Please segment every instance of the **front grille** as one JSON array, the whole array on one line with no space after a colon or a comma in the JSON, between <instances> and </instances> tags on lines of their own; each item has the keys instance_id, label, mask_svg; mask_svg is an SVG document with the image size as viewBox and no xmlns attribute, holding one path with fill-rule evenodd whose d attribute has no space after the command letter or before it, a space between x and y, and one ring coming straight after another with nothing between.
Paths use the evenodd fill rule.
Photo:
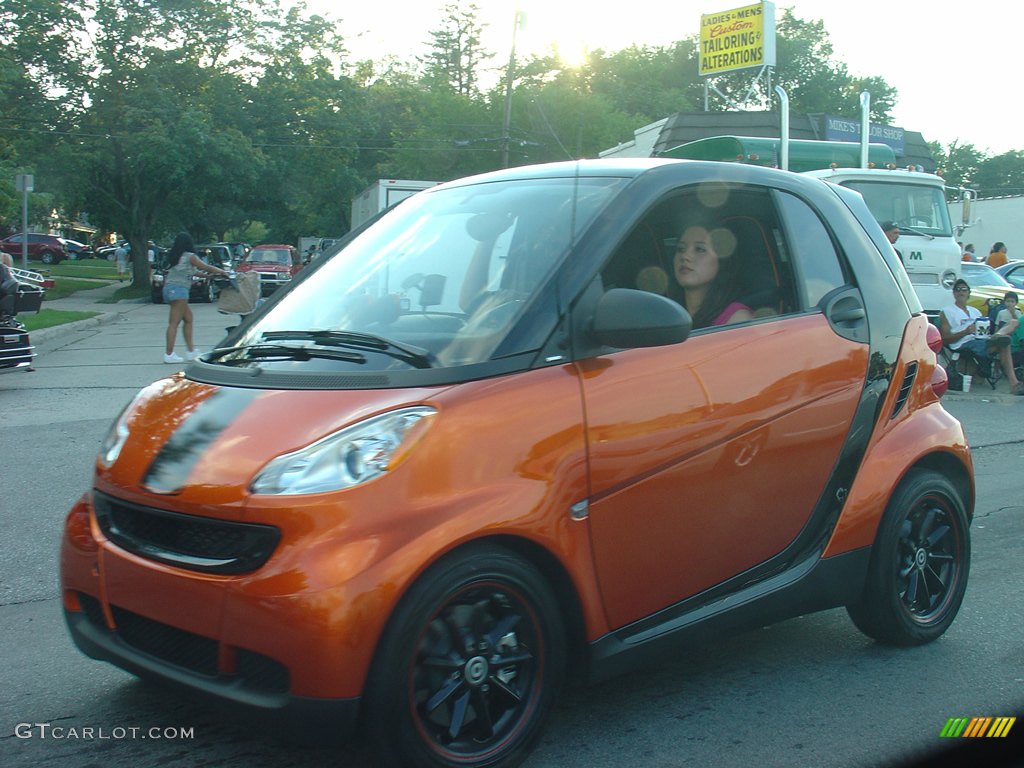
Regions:
<instances>
[{"instance_id":1,"label":"front grille","mask_svg":"<svg viewBox=\"0 0 1024 768\"><path fill-rule=\"evenodd\" d=\"M119 636L128 644L141 651L175 665L213 678L218 673L218 645L216 641L152 620L112 605L111 610Z\"/></svg>"},{"instance_id":2,"label":"front grille","mask_svg":"<svg viewBox=\"0 0 1024 768\"><path fill-rule=\"evenodd\" d=\"M239 649L237 653L237 673L247 686L257 690L269 692L287 692L290 684L290 677L287 668L282 664L264 655L244 649Z\"/></svg>"},{"instance_id":3,"label":"front grille","mask_svg":"<svg viewBox=\"0 0 1024 768\"><path fill-rule=\"evenodd\" d=\"M280 539L280 530L273 526L212 519L162 510L126 503L96 491L94 506L98 523L105 536L123 549L145 558L200 572L234 574L252 571L262 566L271 555Z\"/></svg>"},{"instance_id":4,"label":"front grille","mask_svg":"<svg viewBox=\"0 0 1024 768\"><path fill-rule=\"evenodd\" d=\"M106 621L99 600L91 596L84 593L78 593L79 603L88 620L95 626L102 629L107 629Z\"/></svg>"},{"instance_id":5,"label":"front grille","mask_svg":"<svg viewBox=\"0 0 1024 768\"><path fill-rule=\"evenodd\" d=\"M209 678L217 678L240 682L243 687L253 691L268 693L286 693L290 686L290 677L287 667L275 660L251 650L236 648L236 672L232 675L223 674L219 668L220 644L215 640L171 626L124 609L111 604L111 613L115 622L115 634L127 645L140 652L181 669ZM90 623L106 630L99 601L83 593L78 593L79 601Z\"/></svg>"}]
</instances>

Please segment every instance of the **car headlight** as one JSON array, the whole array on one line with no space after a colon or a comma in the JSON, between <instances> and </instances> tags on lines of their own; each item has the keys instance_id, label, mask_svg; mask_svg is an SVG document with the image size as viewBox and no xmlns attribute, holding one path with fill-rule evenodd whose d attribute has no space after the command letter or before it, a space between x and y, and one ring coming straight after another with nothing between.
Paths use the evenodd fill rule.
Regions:
<instances>
[{"instance_id":1,"label":"car headlight","mask_svg":"<svg viewBox=\"0 0 1024 768\"><path fill-rule=\"evenodd\" d=\"M274 458L258 473L250 488L253 493L272 495L295 495L327 492L355 486L384 474L399 464L424 432L436 413L436 409L425 406L416 406L379 415L345 428L302 449Z\"/></svg>"}]
</instances>

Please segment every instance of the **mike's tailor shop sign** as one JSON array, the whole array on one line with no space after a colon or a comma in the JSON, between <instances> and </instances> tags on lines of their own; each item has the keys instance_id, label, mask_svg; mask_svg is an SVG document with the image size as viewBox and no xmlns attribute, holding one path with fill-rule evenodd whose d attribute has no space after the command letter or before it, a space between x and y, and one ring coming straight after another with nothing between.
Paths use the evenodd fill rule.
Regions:
<instances>
[{"instance_id":1,"label":"mike's tailor shop sign","mask_svg":"<svg viewBox=\"0 0 1024 768\"><path fill-rule=\"evenodd\" d=\"M774 7L772 3L765 2L701 16L699 74L705 76L745 68L775 65L775 28Z\"/></svg>"},{"instance_id":2,"label":"mike's tailor shop sign","mask_svg":"<svg viewBox=\"0 0 1024 768\"><path fill-rule=\"evenodd\" d=\"M859 122L838 117L825 115L825 139L831 141L860 142L861 126ZM886 126L878 124L869 124L869 141L889 145L898 157L903 156L905 151L904 128Z\"/></svg>"}]
</instances>

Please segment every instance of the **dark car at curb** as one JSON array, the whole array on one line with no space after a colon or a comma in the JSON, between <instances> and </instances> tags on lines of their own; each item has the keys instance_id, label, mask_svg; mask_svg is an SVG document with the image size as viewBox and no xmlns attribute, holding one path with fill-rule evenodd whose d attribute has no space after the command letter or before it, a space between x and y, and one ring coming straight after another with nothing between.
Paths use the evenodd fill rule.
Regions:
<instances>
[{"instance_id":1,"label":"dark car at curb","mask_svg":"<svg viewBox=\"0 0 1024 768\"><path fill-rule=\"evenodd\" d=\"M859 193L799 174L728 163L639 158L531 165L458 180L417 193L335 247L186 369L143 388L119 416L101 446L90 484L66 516L60 559L62 608L73 641L88 656L288 721L324 717L333 736L360 730L375 761L389 767L508 768L522 762L540 738L565 682L596 682L714 642L719 635L842 606L861 632L887 646L918 646L942 637L959 612L969 577L975 490L972 454L961 424L941 405L948 379L935 358L942 345L896 255ZM719 324L675 289L689 280L692 218L699 214L732 282L718 297L749 310ZM951 632L943 656L976 652L974 639ZM902 661L888 652L856 658L879 669Z\"/></svg>"},{"instance_id":2,"label":"dark car at curb","mask_svg":"<svg viewBox=\"0 0 1024 768\"><path fill-rule=\"evenodd\" d=\"M189 296L189 302L210 303L217 301L219 289L214 279L214 275L197 270L193 276ZM195 246L195 254L206 263L228 271L232 270L232 257L230 249L224 244L204 244ZM168 266L165 260L167 251L160 251L150 274L151 290L151 299L153 303L163 303L163 285Z\"/></svg>"}]
</instances>

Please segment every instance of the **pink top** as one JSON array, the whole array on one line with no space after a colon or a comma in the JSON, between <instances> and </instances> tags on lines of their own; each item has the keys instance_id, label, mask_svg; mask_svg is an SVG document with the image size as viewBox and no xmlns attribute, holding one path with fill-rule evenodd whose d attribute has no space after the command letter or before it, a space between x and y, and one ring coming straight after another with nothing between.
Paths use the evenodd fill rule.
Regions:
<instances>
[{"instance_id":1,"label":"pink top","mask_svg":"<svg viewBox=\"0 0 1024 768\"><path fill-rule=\"evenodd\" d=\"M724 308L722 312L712 321L711 326L718 326L727 324L735 313L741 310L746 310L752 312L751 308L739 302L732 302Z\"/></svg>"}]
</instances>

